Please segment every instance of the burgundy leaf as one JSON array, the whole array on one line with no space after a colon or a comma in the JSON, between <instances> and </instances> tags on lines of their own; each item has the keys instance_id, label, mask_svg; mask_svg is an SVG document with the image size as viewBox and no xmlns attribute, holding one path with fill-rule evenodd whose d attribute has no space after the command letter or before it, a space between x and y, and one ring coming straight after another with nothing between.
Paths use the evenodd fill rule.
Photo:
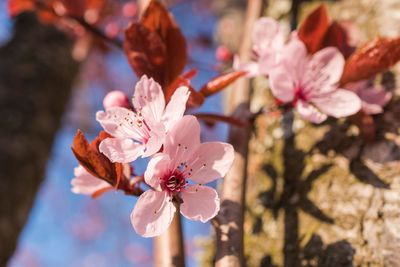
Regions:
<instances>
[{"instance_id":1,"label":"burgundy leaf","mask_svg":"<svg viewBox=\"0 0 400 267\"><path fill-rule=\"evenodd\" d=\"M331 46L337 47L343 55L346 59L347 58L353 53L355 48L349 45L348 42L347 33L345 29L338 23L335 20L329 27L325 35L323 44L323 48Z\"/></svg>"},{"instance_id":2,"label":"burgundy leaf","mask_svg":"<svg viewBox=\"0 0 400 267\"><path fill-rule=\"evenodd\" d=\"M99 136L89 145L88 141L79 129L75 137L74 137L72 150L75 156L79 162L88 172L97 177L106 181L112 185L116 185L119 181L121 179L120 174L116 169L120 168L121 163L113 163L105 156L99 152L98 147L101 141L111 136L106 133L102 131Z\"/></svg>"},{"instance_id":3,"label":"burgundy leaf","mask_svg":"<svg viewBox=\"0 0 400 267\"><path fill-rule=\"evenodd\" d=\"M300 27L298 35L300 40L304 42L307 48L308 52L314 53L322 48L324 40L325 34L327 32L329 25L329 19L326 10L325 6L322 4L308 15Z\"/></svg>"},{"instance_id":4,"label":"burgundy leaf","mask_svg":"<svg viewBox=\"0 0 400 267\"><path fill-rule=\"evenodd\" d=\"M240 71L235 71L224 74L222 74L214 78L207 83L201 88L200 93L202 93L204 97L207 97L216 93L222 90L229 85L235 81L239 78L246 74L246 72L242 71L238 70Z\"/></svg>"},{"instance_id":5,"label":"burgundy leaf","mask_svg":"<svg viewBox=\"0 0 400 267\"><path fill-rule=\"evenodd\" d=\"M166 77L165 85L169 85L173 81L181 74L187 62L186 46L186 40L174 18L162 4L157 1L151 1L148 7L142 17L141 24L143 25L151 31L157 33L160 37L166 48L166 58L165 79Z\"/></svg>"},{"instance_id":6,"label":"burgundy leaf","mask_svg":"<svg viewBox=\"0 0 400 267\"><path fill-rule=\"evenodd\" d=\"M124 32L124 36L125 36L123 45L125 53L130 64L138 76L146 75L154 79L164 87L166 82L165 70L167 65L166 53L166 49L165 45L157 33L150 30L140 23L132 23Z\"/></svg>"},{"instance_id":7,"label":"burgundy leaf","mask_svg":"<svg viewBox=\"0 0 400 267\"><path fill-rule=\"evenodd\" d=\"M390 37L384 37L382 38L377 38L364 44L364 45L353 53L346 62L341 79L341 84L345 84L349 82L354 82L365 79L370 78L379 73L385 71L400 60L400 37L388 38Z\"/></svg>"}]
</instances>

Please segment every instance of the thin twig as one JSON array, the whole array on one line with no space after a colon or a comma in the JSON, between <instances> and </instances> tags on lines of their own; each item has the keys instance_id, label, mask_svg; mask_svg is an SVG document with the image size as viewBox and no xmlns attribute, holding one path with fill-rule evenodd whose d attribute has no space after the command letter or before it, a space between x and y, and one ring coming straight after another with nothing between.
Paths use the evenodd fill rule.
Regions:
<instances>
[{"instance_id":1,"label":"thin twig","mask_svg":"<svg viewBox=\"0 0 400 267\"><path fill-rule=\"evenodd\" d=\"M100 30L94 26L88 23L82 18L67 14L61 15L55 13L53 9L48 7L45 3L38 1L39 2L35 2L37 9L38 9L50 12L56 16L60 18L68 19L73 20L78 23L88 31L94 35L115 46L121 49L123 48L123 44L121 40L112 38L110 38L107 36Z\"/></svg>"},{"instance_id":2,"label":"thin twig","mask_svg":"<svg viewBox=\"0 0 400 267\"><path fill-rule=\"evenodd\" d=\"M76 17L69 15L65 15L64 17L72 19L79 23L82 26L88 31L94 35L115 46L118 48L122 49L123 48L123 44L121 40L117 38L110 38L107 36L100 30L92 25L88 23L83 19L78 17Z\"/></svg>"}]
</instances>

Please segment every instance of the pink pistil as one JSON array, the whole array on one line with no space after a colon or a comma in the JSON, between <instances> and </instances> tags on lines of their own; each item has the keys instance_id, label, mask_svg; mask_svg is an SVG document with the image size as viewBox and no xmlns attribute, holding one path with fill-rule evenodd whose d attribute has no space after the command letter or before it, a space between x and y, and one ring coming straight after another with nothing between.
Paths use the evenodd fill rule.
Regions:
<instances>
[{"instance_id":1,"label":"pink pistil","mask_svg":"<svg viewBox=\"0 0 400 267\"><path fill-rule=\"evenodd\" d=\"M162 187L168 191L170 195L177 194L179 194L183 188L185 188L187 184L187 182L183 175L183 173L178 170L175 170L172 174L164 176L162 180Z\"/></svg>"}]
</instances>

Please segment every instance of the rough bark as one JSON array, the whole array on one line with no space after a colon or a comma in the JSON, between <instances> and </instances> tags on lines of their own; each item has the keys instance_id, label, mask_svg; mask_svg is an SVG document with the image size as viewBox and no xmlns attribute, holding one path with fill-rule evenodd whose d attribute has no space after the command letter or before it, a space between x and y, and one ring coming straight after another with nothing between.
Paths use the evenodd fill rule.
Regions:
<instances>
[{"instance_id":1,"label":"rough bark","mask_svg":"<svg viewBox=\"0 0 400 267\"><path fill-rule=\"evenodd\" d=\"M398 66L392 71L379 76L377 80L393 91L396 95L383 114L374 116L377 129L377 137L374 143L368 143L359 136L359 130L347 120L330 119L322 125L317 126L307 122L295 115L292 123L282 122L291 117L276 118L266 115L259 117L255 124L255 134L250 143L249 174L247 197L248 209L245 222L245 232L247 263L251 266L400 266L399 226L400 196L399 186L400 182L399 160L400 156L400 128ZM362 42L372 38L379 32L382 36L399 34L397 13L400 7L397 1L342 1L328 4L328 13L335 19L349 19L357 23L362 32ZM262 100L264 105L269 105L272 97L265 93L266 79L260 78L253 97ZM267 14L286 19L288 14L279 14L274 7L284 5L282 1L271 1ZM300 19L314 7L307 4L300 6ZM288 131L282 128L282 124L291 125L294 135L287 135Z\"/></svg>"},{"instance_id":2,"label":"rough bark","mask_svg":"<svg viewBox=\"0 0 400 267\"><path fill-rule=\"evenodd\" d=\"M44 178L47 161L50 155L53 139L60 125L61 118L70 96L73 80L78 70L78 64L71 58L71 42L66 36L50 26L44 26L37 22L33 14L23 14L16 21L14 28L14 35L11 40L0 49L0 113L2 117L0 121L0 167L1 171L0 178L1 182L0 191L0 241L0 265L4 267L16 248L18 237L27 219L40 185Z\"/></svg>"},{"instance_id":3,"label":"rough bark","mask_svg":"<svg viewBox=\"0 0 400 267\"><path fill-rule=\"evenodd\" d=\"M377 128L377 137L375 143L369 144L359 136L359 129L346 119L336 120L331 118L324 124L317 126L307 122L292 113L279 117L268 114L257 117L249 145L248 174L246 197L246 212L244 226L245 257L247 266L275 267L280 266L319 266L323 267L362 266L400 266L400 169L400 131L399 80L400 68L398 64L392 71L378 77L377 81L382 83L396 95L386 109L384 114L374 116ZM400 20L397 15L400 9L400 2L393 0L380 1L376 0L360 1L343 0L326 2L329 15L335 19L346 19L355 22L361 29L361 43L378 36L394 36L400 34L398 27ZM295 21L291 19L291 6L294 1L299 11L298 22L321 2L312 3L301 1L279 0L270 0L264 11L265 15L280 20L283 28L289 32L289 25L294 25ZM261 77L255 78L250 110L256 111L263 107L275 104L268 89L268 79ZM237 39L224 37L224 31L219 31L219 39L234 49ZM202 266L210 266L210 250L216 249L209 241ZM233 20L240 23L240 17Z\"/></svg>"}]
</instances>

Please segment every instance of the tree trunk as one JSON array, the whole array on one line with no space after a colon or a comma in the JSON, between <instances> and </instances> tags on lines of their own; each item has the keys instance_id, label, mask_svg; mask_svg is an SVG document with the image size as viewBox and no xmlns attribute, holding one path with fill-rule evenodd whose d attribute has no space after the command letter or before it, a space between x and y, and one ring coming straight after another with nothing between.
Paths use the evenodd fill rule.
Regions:
<instances>
[{"instance_id":1,"label":"tree trunk","mask_svg":"<svg viewBox=\"0 0 400 267\"><path fill-rule=\"evenodd\" d=\"M317 126L305 121L295 114L291 119L290 113L280 118L263 115L256 120L254 136L250 143L249 172L247 197L248 209L245 222L246 253L249 266L322 266L326 267L349 266L400 266L400 171L399 167L400 149L400 112L398 96L395 96L382 115L374 115L377 131L376 141L369 144L360 137L358 128L348 120L330 118L325 124ZM360 44L375 37L379 31L381 36L400 34L398 27L399 19L395 15L400 9L400 5L394 1L345 1L326 4L329 15L335 19L349 19L357 24L361 29L363 39ZM272 100L271 96L265 93L266 78L260 78L253 97L265 105L271 104ZM379 77L386 87L398 92L398 67L393 72L389 72ZM271 16L288 20L289 8L286 14L278 14L282 9L283 1L269 1L270 5L266 13ZM300 20L318 4L302 4L299 10Z\"/></svg>"},{"instance_id":2,"label":"tree trunk","mask_svg":"<svg viewBox=\"0 0 400 267\"><path fill-rule=\"evenodd\" d=\"M0 48L0 113L2 117L0 121L0 178L1 182L0 191L0 241L0 265L5 266L8 260L12 255L17 245L18 237L26 222L37 192L44 178L46 168L46 164L50 154L54 137L60 126L61 119L69 99L72 85L78 71L78 63L71 58L71 41L62 33L50 26L45 26L37 22L33 14L22 14L16 19L13 38L4 46Z\"/></svg>"},{"instance_id":3,"label":"tree trunk","mask_svg":"<svg viewBox=\"0 0 400 267\"><path fill-rule=\"evenodd\" d=\"M379 76L378 80L393 92L395 96L382 114L374 116L377 130L376 142L369 144L360 137L358 128L348 120L331 118L324 124L317 126L307 122L291 112L279 117L263 114L256 119L249 146L248 171L244 228L245 257L247 266L275 267L280 266L294 267L299 266L344 267L349 266L400 266L400 141L399 64L392 71ZM344 0L325 2L329 15L334 19L345 19L355 22L361 29L361 44L379 35L384 36L399 35L399 18L400 2L393 0L378 1L374 0L360 1ZM289 0L269 0L263 14L278 19L285 30L296 24L295 18L301 20L321 2ZM214 1L220 12L219 25L234 25L231 29L222 27L218 34L219 41L234 49L238 43L237 33L243 23L239 10L226 9L233 0ZM268 80L264 77L259 77L254 80L250 109L255 112L261 108L273 105L274 101L268 89ZM210 260L210 250L215 248L209 243L203 258ZM293 14L291 7L294 1L299 14ZM209 262L202 261L202 266L211 266ZM232 19L227 23L226 18Z\"/></svg>"},{"instance_id":4,"label":"tree trunk","mask_svg":"<svg viewBox=\"0 0 400 267\"><path fill-rule=\"evenodd\" d=\"M235 150L235 159L231 169L224 178L221 193L221 209L215 220L217 244L216 245L216 267L235 267L244 266L243 228L245 204L245 195L247 175L248 144L250 135L251 127L237 127L231 126L229 137L229 141L233 146ZM249 110L251 90L251 84L249 78L241 78L232 85L230 98L228 104L233 116L239 119L246 119L246 114L250 114ZM252 29L255 22L260 16L262 8L262 0L252 0L248 2L246 10L245 22L238 54L241 60L247 61L251 60L252 49L251 38Z\"/></svg>"}]
</instances>

